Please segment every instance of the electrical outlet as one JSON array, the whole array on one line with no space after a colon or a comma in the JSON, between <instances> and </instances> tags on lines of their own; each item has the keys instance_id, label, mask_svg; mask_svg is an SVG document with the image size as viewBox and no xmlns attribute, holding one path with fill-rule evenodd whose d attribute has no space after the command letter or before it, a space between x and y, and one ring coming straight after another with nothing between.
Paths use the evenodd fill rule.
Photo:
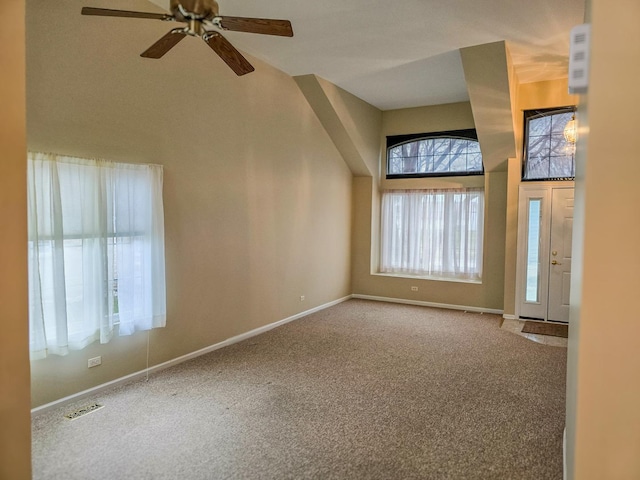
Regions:
<instances>
[{"instance_id":1,"label":"electrical outlet","mask_svg":"<svg viewBox=\"0 0 640 480\"><path fill-rule=\"evenodd\" d=\"M305 300L305 296L303 294L302 296L301 294L300 299L301 302Z\"/></svg>"},{"instance_id":2,"label":"electrical outlet","mask_svg":"<svg viewBox=\"0 0 640 480\"><path fill-rule=\"evenodd\" d=\"M97 356L99 357L90 358L88 361L88 368L96 367L97 366L101 365L101 356Z\"/></svg>"},{"instance_id":3,"label":"electrical outlet","mask_svg":"<svg viewBox=\"0 0 640 480\"><path fill-rule=\"evenodd\" d=\"M411 289L411 291L416 292L418 291L418 287L416 286L412 286Z\"/></svg>"}]
</instances>

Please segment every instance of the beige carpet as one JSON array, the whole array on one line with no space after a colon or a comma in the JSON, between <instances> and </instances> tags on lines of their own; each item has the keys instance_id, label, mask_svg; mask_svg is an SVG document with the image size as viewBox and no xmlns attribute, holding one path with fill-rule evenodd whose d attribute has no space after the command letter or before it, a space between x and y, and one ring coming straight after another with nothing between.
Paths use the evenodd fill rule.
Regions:
<instances>
[{"instance_id":1,"label":"beige carpet","mask_svg":"<svg viewBox=\"0 0 640 480\"><path fill-rule=\"evenodd\" d=\"M148 382L140 381L37 417L33 421L33 479L511 479L561 479L566 349L541 345L500 329L500 317L496 316L351 300L244 342L198 358L152 376ZM72 422L62 414L96 400L106 407Z\"/></svg>"}]
</instances>

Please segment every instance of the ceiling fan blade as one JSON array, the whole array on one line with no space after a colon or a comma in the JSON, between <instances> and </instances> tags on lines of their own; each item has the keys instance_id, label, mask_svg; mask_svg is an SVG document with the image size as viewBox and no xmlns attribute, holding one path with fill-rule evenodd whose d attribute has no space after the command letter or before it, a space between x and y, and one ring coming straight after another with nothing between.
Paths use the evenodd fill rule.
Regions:
<instances>
[{"instance_id":1,"label":"ceiling fan blade","mask_svg":"<svg viewBox=\"0 0 640 480\"><path fill-rule=\"evenodd\" d=\"M286 20L265 19L255 18L241 17L219 16L219 25L225 30L252 33L292 37L293 31L290 21Z\"/></svg>"},{"instance_id":2,"label":"ceiling fan blade","mask_svg":"<svg viewBox=\"0 0 640 480\"><path fill-rule=\"evenodd\" d=\"M218 32L208 32L202 37L205 41L235 73L239 76L252 72L254 68L235 47Z\"/></svg>"},{"instance_id":3,"label":"ceiling fan blade","mask_svg":"<svg viewBox=\"0 0 640 480\"><path fill-rule=\"evenodd\" d=\"M81 13L82 15L105 16L119 17L140 18L164 20L174 20L173 16L168 14L162 13L140 12L108 9L88 7L83 7Z\"/></svg>"},{"instance_id":4,"label":"ceiling fan blade","mask_svg":"<svg viewBox=\"0 0 640 480\"><path fill-rule=\"evenodd\" d=\"M188 34L182 29L174 29L169 32L140 55L143 57L148 58L158 59L165 55L166 53L184 38Z\"/></svg>"}]
</instances>

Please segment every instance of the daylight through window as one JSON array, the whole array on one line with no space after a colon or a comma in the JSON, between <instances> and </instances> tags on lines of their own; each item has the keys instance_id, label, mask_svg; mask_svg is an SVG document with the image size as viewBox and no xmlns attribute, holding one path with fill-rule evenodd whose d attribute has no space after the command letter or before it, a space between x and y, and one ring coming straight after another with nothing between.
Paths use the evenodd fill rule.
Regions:
<instances>
[{"instance_id":1,"label":"daylight through window","mask_svg":"<svg viewBox=\"0 0 640 480\"><path fill-rule=\"evenodd\" d=\"M387 178L425 177L432 176L478 175L483 173L482 155L480 149L479 143L471 134L466 137L460 137L442 134L432 134L427 137L410 138L416 135L409 136L408 140L402 141L402 137L389 137L387 155Z\"/></svg>"},{"instance_id":2,"label":"daylight through window","mask_svg":"<svg viewBox=\"0 0 640 480\"><path fill-rule=\"evenodd\" d=\"M525 140L523 180L556 180L573 179L575 175L575 141L569 141L565 136L565 128L567 124L575 115L575 107L568 107L557 109L525 112Z\"/></svg>"},{"instance_id":3,"label":"daylight through window","mask_svg":"<svg viewBox=\"0 0 640 480\"><path fill-rule=\"evenodd\" d=\"M380 272L384 273L448 279L480 280L482 272L484 198L484 189L450 189L446 190L394 190L384 192L382 198L382 223Z\"/></svg>"},{"instance_id":4,"label":"daylight through window","mask_svg":"<svg viewBox=\"0 0 640 480\"><path fill-rule=\"evenodd\" d=\"M41 358L51 353L64 355L71 349L80 349L95 341L108 342L117 327L120 335L164 326L166 319L163 206L162 201L162 167L157 165L134 165L42 154L29 153L28 171L29 273L29 300L30 346L32 358Z\"/></svg>"}]
</instances>

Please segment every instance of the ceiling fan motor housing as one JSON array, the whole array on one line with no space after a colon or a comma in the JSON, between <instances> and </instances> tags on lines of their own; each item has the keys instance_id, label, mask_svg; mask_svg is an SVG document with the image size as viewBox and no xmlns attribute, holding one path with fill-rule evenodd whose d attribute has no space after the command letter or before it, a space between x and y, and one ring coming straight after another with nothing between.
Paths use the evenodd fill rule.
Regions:
<instances>
[{"instance_id":1,"label":"ceiling fan motor housing","mask_svg":"<svg viewBox=\"0 0 640 480\"><path fill-rule=\"evenodd\" d=\"M210 20L218 16L219 9L218 4L215 0L171 0L170 5L171 12L178 21L189 22L189 20L200 19Z\"/></svg>"}]
</instances>

